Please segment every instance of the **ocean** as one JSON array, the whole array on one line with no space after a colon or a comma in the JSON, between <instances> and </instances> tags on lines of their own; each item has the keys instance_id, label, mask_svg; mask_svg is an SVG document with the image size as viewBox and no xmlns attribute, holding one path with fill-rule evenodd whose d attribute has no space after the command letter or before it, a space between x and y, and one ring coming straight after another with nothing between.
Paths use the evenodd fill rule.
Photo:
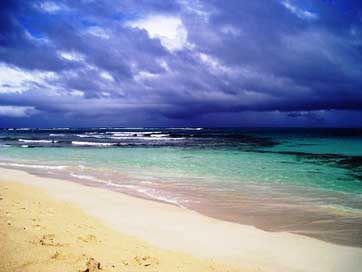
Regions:
<instances>
[{"instance_id":1,"label":"ocean","mask_svg":"<svg viewBox=\"0 0 362 272\"><path fill-rule=\"evenodd\" d=\"M362 247L362 129L248 128L75 128L30 129L0 129L0 167L20 169L38 175L62 178L90 186L95 186L153 200L164 202L220 219L253 226L269 231L285 231L309 236L334 243Z\"/></svg>"}]
</instances>

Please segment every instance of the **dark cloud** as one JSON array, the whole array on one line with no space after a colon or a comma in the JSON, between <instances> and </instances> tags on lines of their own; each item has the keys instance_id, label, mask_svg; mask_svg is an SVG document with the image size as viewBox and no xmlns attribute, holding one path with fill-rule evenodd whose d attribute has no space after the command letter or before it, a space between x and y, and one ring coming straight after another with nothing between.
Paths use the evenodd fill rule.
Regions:
<instances>
[{"instance_id":1,"label":"dark cloud","mask_svg":"<svg viewBox=\"0 0 362 272\"><path fill-rule=\"evenodd\" d=\"M342 119L354 115L352 125L360 126L362 121L357 118L362 110L362 6L360 1L307 1L287 0L257 1L206 1L190 0L168 1L91 1L16 1L1 1L0 13L0 106L17 106L34 108L34 114L23 118L0 117L0 125L7 126L12 119L15 124L23 124L25 119L37 126L42 120L48 124L88 125L92 122L110 125L149 125L198 124L210 126L222 123L226 125L241 125L253 123L257 125L278 125L309 124L344 125ZM147 23L153 28L147 31Z\"/></svg>"}]
</instances>

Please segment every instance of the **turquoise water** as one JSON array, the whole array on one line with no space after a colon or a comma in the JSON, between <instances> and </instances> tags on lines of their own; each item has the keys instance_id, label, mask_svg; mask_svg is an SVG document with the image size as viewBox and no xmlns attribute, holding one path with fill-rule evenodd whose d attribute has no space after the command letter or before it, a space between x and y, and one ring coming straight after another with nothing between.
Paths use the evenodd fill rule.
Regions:
<instances>
[{"instance_id":1,"label":"turquoise water","mask_svg":"<svg viewBox=\"0 0 362 272\"><path fill-rule=\"evenodd\" d=\"M54 137L54 131L3 132L3 146L0 150L0 166L18 168L42 175L59 176L92 186L99 186L134 195L171 203L223 219L253 225L270 231L289 231L303 234L338 243L358 246L362 246L362 133L358 130L333 130L329 131L309 130L195 130L174 132L169 129L154 129L152 134L145 134L144 130L139 130L136 136L134 130L122 130L101 132L97 130L85 131L59 132Z\"/></svg>"},{"instance_id":2,"label":"turquoise water","mask_svg":"<svg viewBox=\"0 0 362 272\"><path fill-rule=\"evenodd\" d=\"M97 168L110 168L115 170L124 171L147 176L148 172L151 176L158 175L163 178L168 177L184 178L187 183L187 177L205 179L216 182L224 181L235 182L258 182L268 184L291 184L299 186L309 186L322 189L361 194L362 190L361 181L354 177L350 169L340 167L336 164L318 159L308 159L282 154L245 152L229 149L206 150L202 149L181 149L177 147L145 148L95 148L91 149L73 148L54 149L45 147L37 149L5 148L1 149L1 157L30 162L49 163L53 165L80 165ZM285 146L278 149L285 151Z\"/></svg>"}]
</instances>

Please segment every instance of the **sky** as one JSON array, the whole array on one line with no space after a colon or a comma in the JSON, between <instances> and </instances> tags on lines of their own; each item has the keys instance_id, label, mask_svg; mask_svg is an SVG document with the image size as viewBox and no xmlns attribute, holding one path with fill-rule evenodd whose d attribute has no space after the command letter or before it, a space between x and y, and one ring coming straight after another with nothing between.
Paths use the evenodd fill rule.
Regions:
<instances>
[{"instance_id":1,"label":"sky","mask_svg":"<svg viewBox=\"0 0 362 272\"><path fill-rule=\"evenodd\" d=\"M0 127L112 127L202 126L207 127L250 126L362 127L362 1L358 0L230 0L226 1L214 0L61 0L57 1L31 0L1 0L0 5Z\"/></svg>"}]
</instances>

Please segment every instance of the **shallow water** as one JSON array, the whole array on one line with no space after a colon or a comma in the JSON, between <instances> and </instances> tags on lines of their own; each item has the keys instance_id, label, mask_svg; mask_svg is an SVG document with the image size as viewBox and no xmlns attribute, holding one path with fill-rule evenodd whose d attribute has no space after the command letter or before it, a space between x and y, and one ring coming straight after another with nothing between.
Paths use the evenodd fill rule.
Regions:
<instances>
[{"instance_id":1,"label":"shallow water","mask_svg":"<svg viewBox=\"0 0 362 272\"><path fill-rule=\"evenodd\" d=\"M103 129L4 130L0 132L0 166L24 169L40 175L53 175L74 180L92 186L98 186L138 196L170 203L195 210L221 219L253 225L266 230L294 232L341 244L362 246L362 131L355 129L200 129L166 129L162 128L146 129Z\"/></svg>"}]
</instances>

